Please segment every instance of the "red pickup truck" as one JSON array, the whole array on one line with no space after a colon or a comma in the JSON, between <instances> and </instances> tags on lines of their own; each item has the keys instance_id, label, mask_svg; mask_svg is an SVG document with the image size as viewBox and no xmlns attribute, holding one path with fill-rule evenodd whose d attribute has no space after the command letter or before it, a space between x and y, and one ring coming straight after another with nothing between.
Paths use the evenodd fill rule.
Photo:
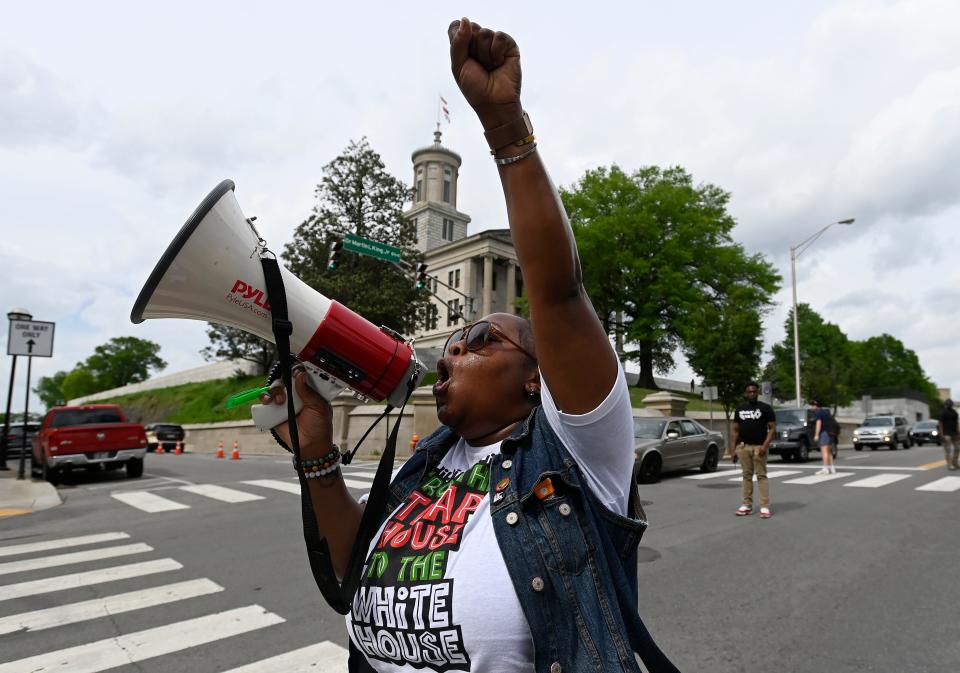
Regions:
<instances>
[{"instance_id":1,"label":"red pickup truck","mask_svg":"<svg viewBox=\"0 0 960 673\"><path fill-rule=\"evenodd\" d=\"M128 478L136 478L142 475L147 443L144 426L138 423L129 423L119 406L103 404L53 408L48 411L32 443L31 473L55 483L60 471L80 467L91 469L117 469L125 465Z\"/></svg>"}]
</instances>

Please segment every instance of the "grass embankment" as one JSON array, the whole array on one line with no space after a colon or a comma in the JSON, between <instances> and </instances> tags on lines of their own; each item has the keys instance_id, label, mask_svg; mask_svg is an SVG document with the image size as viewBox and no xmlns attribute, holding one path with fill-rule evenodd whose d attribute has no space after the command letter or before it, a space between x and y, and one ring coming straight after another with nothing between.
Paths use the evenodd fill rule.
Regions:
<instances>
[{"instance_id":1,"label":"grass embankment","mask_svg":"<svg viewBox=\"0 0 960 673\"><path fill-rule=\"evenodd\" d=\"M264 376L245 376L186 384L136 393L98 401L95 403L111 403L120 405L132 422L167 422L181 424L208 423L251 419L250 407L255 401L230 409L225 406L227 399L236 393L265 385ZM432 385L436 378L436 372L428 372L420 385Z\"/></svg>"},{"instance_id":2,"label":"grass embankment","mask_svg":"<svg viewBox=\"0 0 960 673\"><path fill-rule=\"evenodd\" d=\"M710 410L710 404L700 396L676 391L666 391L687 398L689 401L686 411L703 411L705 412ZM664 391L638 387L629 387L632 407L644 407L642 400L647 396L651 394ZM722 405L715 401L712 404L714 413L723 413Z\"/></svg>"}]
</instances>

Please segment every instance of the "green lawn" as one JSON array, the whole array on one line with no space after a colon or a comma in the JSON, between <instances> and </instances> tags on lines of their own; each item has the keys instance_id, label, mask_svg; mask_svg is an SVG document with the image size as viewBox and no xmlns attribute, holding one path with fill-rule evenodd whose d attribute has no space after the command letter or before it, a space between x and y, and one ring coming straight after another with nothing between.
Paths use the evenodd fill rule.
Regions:
<instances>
[{"instance_id":1,"label":"green lawn","mask_svg":"<svg viewBox=\"0 0 960 673\"><path fill-rule=\"evenodd\" d=\"M662 391L652 389L637 387L629 387L632 407L644 407L642 400L647 396L653 393ZM686 393L674 392L686 398L690 401L686 409L689 411L709 411L710 407L708 402L703 400L700 396ZM722 415L722 408L718 402L713 402L713 409L714 413L720 412Z\"/></svg>"}]
</instances>

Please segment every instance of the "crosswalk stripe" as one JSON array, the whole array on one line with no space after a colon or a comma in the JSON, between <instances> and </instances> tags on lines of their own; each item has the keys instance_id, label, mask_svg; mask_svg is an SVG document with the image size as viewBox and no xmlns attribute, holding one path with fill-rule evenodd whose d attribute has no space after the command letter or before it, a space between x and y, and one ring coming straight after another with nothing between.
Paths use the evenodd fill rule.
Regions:
<instances>
[{"instance_id":1,"label":"crosswalk stripe","mask_svg":"<svg viewBox=\"0 0 960 673\"><path fill-rule=\"evenodd\" d=\"M293 494L300 495L300 487L299 482L288 482L280 480L266 479L261 480L245 481L241 483L278 490Z\"/></svg>"},{"instance_id":2,"label":"crosswalk stripe","mask_svg":"<svg viewBox=\"0 0 960 673\"><path fill-rule=\"evenodd\" d=\"M124 503L146 512L151 513L184 509L190 506L176 502L147 491L126 491L126 492L111 493L112 497Z\"/></svg>"},{"instance_id":3,"label":"crosswalk stripe","mask_svg":"<svg viewBox=\"0 0 960 673\"><path fill-rule=\"evenodd\" d=\"M885 473L853 482L845 483L844 487L878 488L910 477L912 476L908 474Z\"/></svg>"},{"instance_id":4,"label":"crosswalk stripe","mask_svg":"<svg viewBox=\"0 0 960 673\"><path fill-rule=\"evenodd\" d=\"M66 538L41 542L29 543L4 547L0 547L0 557L50 550L83 545L127 539L131 536L120 531L100 534Z\"/></svg>"},{"instance_id":5,"label":"crosswalk stripe","mask_svg":"<svg viewBox=\"0 0 960 673\"><path fill-rule=\"evenodd\" d=\"M836 473L819 475L821 474L816 474L796 479L786 480L782 483L791 484L812 485L846 477L855 476L854 473L841 473Z\"/></svg>"},{"instance_id":6,"label":"crosswalk stripe","mask_svg":"<svg viewBox=\"0 0 960 673\"><path fill-rule=\"evenodd\" d=\"M767 478L770 479L799 474L803 472L796 470L774 470L767 473ZM742 476L737 476L737 477L730 479L731 482L742 481ZM756 474L752 480L757 481Z\"/></svg>"},{"instance_id":7,"label":"crosswalk stripe","mask_svg":"<svg viewBox=\"0 0 960 673\"><path fill-rule=\"evenodd\" d=\"M138 543L134 544L84 551L18 561L9 562L0 564L0 575L85 562L152 551L154 549L147 544Z\"/></svg>"},{"instance_id":8,"label":"crosswalk stripe","mask_svg":"<svg viewBox=\"0 0 960 673\"><path fill-rule=\"evenodd\" d=\"M947 476L914 489L920 491L945 492L952 492L960 490L960 477L952 476Z\"/></svg>"},{"instance_id":9,"label":"crosswalk stripe","mask_svg":"<svg viewBox=\"0 0 960 673\"><path fill-rule=\"evenodd\" d=\"M345 476L344 481L345 485L351 488L369 490L373 482L372 480L368 481L363 481L354 479L346 478Z\"/></svg>"},{"instance_id":10,"label":"crosswalk stripe","mask_svg":"<svg viewBox=\"0 0 960 673\"><path fill-rule=\"evenodd\" d=\"M0 635L18 632L36 631L113 615L223 591L223 587L207 579L196 579L147 589L129 592L92 600L37 610L25 613L0 618Z\"/></svg>"},{"instance_id":11,"label":"crosswalk stripe","mask_svg":"<svg viewBox=\"0 0 960 673\"><path fill-rule=\"evenodd\" d=\"M741 474L741 470L733 470L728 469L709 473L704 473L682 477L685 479L698 480L702 480L720 478L727 476Z\"/></svg>"},{"instance_id":12,"label":"crosswalk stripe","mask_svg":"<svg viewBox=\"0 0 960 673\"><path fill-rule=\"evenodd\" d=\"M121 635L82 645L45 653L0 665L0 673L22 673L29 671L48 673L94 673L126 665L281 623L284 619L258 605L245 607L178 622L163 626Z\"/></svg>"},{"instance_id":13,"label":"crosswalk stripe","mask_svg":"<svg viewBox=\"0 0 960 673\"><path fill-rule=\"evenodd\" d=\"M65 590L86 586L127 579L184 568L181 563L169 558L152 561L130 564L36 580L23 582L0 587L0 601Z\"/></svg>"},{"instance_id":14,"label":"crosswalk stripe","mask_svg":"<svg viewBox=\"0 0 960 673\"><path fill-rule=\"evenodd\" d=\"M280 671L287 673L347 673L348 650L329 641L325 641L320 643L288 652L277 656L255 662L224 672L225 673L273 673Z\"/></svg>"},{"instance_id":15,"label":"crosswalk stripe","mask_svg":"<svg viewBox=\"0 0 960 673\"><path fill-rule=\"evenodd\" d=\"M246 502L265 499L262 496L220 486L211 484L199 484L195 485L185 486L180 487L180 490L200 495L221 501L232 503Z\"/></svg>"}]
</instances>

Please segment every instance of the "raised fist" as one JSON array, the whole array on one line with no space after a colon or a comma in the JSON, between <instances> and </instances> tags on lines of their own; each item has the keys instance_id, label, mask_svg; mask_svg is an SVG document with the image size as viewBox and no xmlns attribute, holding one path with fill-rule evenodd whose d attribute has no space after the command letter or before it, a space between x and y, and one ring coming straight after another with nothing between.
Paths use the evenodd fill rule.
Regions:
<instances>
[{"instance_id":1,"label":"raised fist","mask_svg":"<svg viewBox=\"0 0 960 673\"><path fill-rule=\"evenodd\" d=\"M520 102L521 74L519 50L514 40L507 33L491 31L465 18L451 23L448 29L452 72L461 92L477 114L485 129L493 128L517 119L522 115L522 107Z\"/></svg>"}]
</instances>

